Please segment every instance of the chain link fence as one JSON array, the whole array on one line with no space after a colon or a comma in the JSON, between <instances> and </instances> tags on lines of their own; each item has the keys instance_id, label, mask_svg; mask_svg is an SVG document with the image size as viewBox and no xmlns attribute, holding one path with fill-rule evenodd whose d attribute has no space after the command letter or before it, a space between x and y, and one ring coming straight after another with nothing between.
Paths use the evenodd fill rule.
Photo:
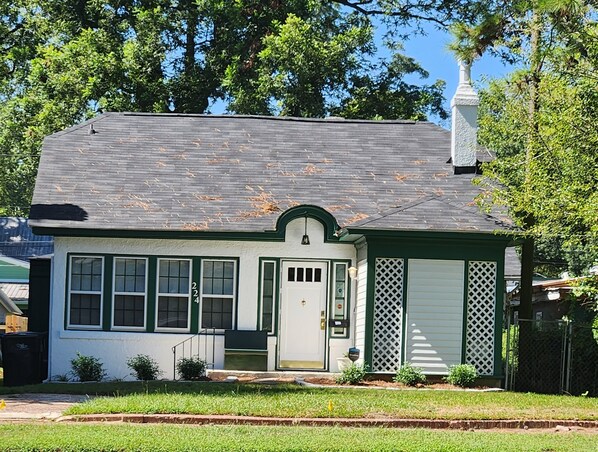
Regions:
<instances>
[{"instance_id":1,"label":"chain link fence","mask_svg":"<svg viewBox=\"0 0 598 452\"><path fill-rule=\"evenodd\" d=\"M505 339L505 369L507 390L553 394L564 394L598 396L598 329L586 325L560 320L555 321L525 320L520 319L517 324L508 327Z\"/></svg>"}]
</instances>

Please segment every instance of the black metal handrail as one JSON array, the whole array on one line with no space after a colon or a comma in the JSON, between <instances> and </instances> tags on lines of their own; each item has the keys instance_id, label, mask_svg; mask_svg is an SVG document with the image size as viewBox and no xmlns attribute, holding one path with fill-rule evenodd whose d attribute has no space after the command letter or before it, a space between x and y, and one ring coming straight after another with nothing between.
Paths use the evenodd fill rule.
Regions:
<instances>
[{"instance_id":1,"label":"black metal handrail","mask_svg":"<svg viewBox=\"0 0 598 452\"><path fill-rule=\"evenodd\" d=\"M176 366L178 359L185 357L190 358L196 356L206 362L206 369L214 369L215 343L215 328L205 328L172 347L173 357L173 377L176 381ZM203 356L201 353L201 336L205 337L203 344ZM211 342L211 356L207 355L210 350L209 342Z\"/></svg>"}]
</instances>

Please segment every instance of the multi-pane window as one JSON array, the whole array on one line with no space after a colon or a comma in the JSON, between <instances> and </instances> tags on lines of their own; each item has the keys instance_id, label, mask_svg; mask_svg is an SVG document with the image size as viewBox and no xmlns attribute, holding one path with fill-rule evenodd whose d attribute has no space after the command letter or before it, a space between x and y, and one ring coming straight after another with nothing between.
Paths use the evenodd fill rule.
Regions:
<instances>
[{"instance_id":1,"label":"multi-pane window","mask_svg":"<svg viewBox=\"0 0 598 452\"><path fill-rule=\"evenodd\" d=\"M101 328L101 323L102 311L101 307L102 303L103 259L102 257L82 256L72 256L70 264L69 305L69 311L68 322L69 326L78 326L92 328Z\"/></svg>"},{"instance_id":2,"label":"multi-pane window","mask_svg":"<svg viewBox=\"0 0 598 452\"><path fill-rule=\"evenodd\" d=\"M262 263L261 300L261 330L272 333L274 328L274 324L273 320L274 316L274 301L275 279L275 262L271 261L265 261Z\"/></svg>"},{"instance_id":3,"label":"multi-pane window","mask_svg":"<svg viewBox=\"0 0 598 452\"><path fill-rule=\"evenodd\" d=\"M292 282L321 282L322 278L322 268L302 267L289 267L287 273L287 281Z\"/></svg>"},{"instance_id":4,"label":"multi-pane window","mask_svg":"<svg viewBox=\"0 0 598 452\"><path fill-rule=\"evenodd\" d=\"M157 327L167 329L189 329L189 324L191 277L191 261L180 259L158 259L158 292L157 315Z\"/></svg>"},{"instance_id":5,"label":"multi-pane window","mask_svg":"<svg viewBox=\"0 0 598 452\"><path fill-rule=\"evenodd\" d=\"M216 260L203 260L202 265L201 310L201 328L231 329L233 325L234 302L236 281L236 261Z\"/></svg>"},{"instance_id":6,"label":"multi-pane window","mask_svg":"<svg viewBox=\"0 0 598 452\"><path fill-rule=\"evenodd\" d=\"M114 287L113 310L113 327L144 329L145 325L146 293L146 276L147 260L142 258L115 258L114 263Z\"/></svg>"}]
</instances>

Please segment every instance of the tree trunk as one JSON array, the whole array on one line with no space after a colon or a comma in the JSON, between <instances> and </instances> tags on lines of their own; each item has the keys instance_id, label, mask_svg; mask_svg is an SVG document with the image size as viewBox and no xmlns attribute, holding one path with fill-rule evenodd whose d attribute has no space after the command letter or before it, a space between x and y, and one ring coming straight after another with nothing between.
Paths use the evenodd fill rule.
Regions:
<instances>
[{"instance_id":1,"label":"tree trunk","mask_svg":"<svg viewBox=\"0 0 598 452\"><path fill-rule=\"evenodd\" d=\"M528 79L529 98L528 105L528 121L527 140L525 160L525 177L524 186L525 206L530 206L534 194L533 185L534 175L533 171L538 127L537 121L538 99L538 85L540 80L541 62L540 48L541 30L541 17L535 6L532 12L530 35L530 71ZM519 389L528 390L527 384L521 379L530 375L529 367L534 358L534 351L532 347L533 322L532 290L534 267L534 238L530 235L524 242L522 248L522 258L519 315L520 322L519 333L519 383L523 385ZM534 226L534 219L529 211L525 219L525 229L527 233Z\"/></svg>"}]
</instances>

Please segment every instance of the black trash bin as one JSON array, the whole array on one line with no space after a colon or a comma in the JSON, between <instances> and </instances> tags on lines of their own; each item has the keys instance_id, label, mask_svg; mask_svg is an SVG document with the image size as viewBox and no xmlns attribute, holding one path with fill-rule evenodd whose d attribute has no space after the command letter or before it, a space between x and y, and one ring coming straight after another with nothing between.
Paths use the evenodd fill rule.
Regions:
<instances>
[{"instance_id":1,"label":"black trash bin","mask_svg":"<svg viewBox=\"0 0 598 452\"><path fill-rule=\"evenodd\" d=\"M47 333L22 332L20 333L11 333L5 334L2 338L1 344L3 360L4 380L4 386L17 386L40 383L47 378Z\"/></svg>"}]
</instances>

